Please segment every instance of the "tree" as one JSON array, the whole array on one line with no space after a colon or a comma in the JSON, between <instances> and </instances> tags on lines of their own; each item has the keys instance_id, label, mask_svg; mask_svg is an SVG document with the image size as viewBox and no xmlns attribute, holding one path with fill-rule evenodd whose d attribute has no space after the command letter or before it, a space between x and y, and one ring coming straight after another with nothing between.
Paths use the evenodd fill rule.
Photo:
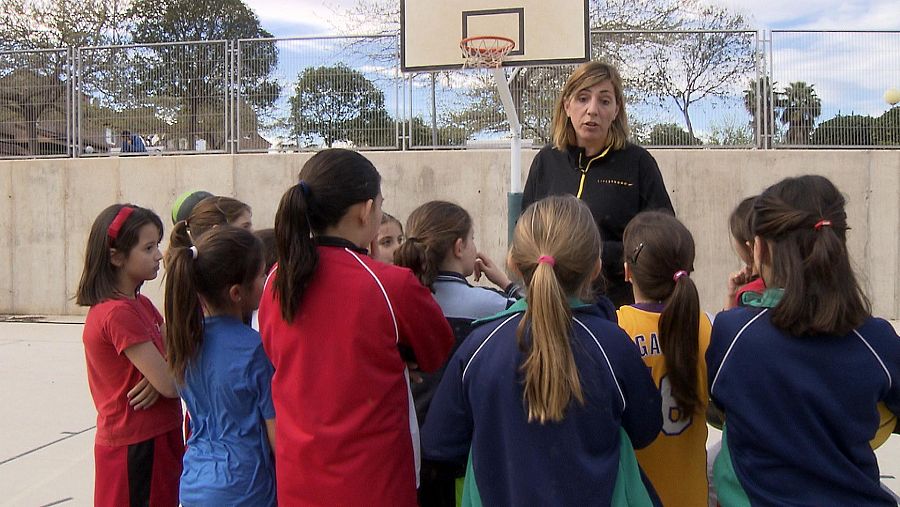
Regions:
<instances>
[{"instance_id":1,"label":"tree","mask_svg":"<svg viewBox=\"0 0 900 507\"><path fill-rule=\"evenodd\" d=\"M80 46L95 46L121 43L125 38L120 24L126 7L120 0L4 0L0 15L0 50L22 50L28 52L3 54L0 60L0 77L3 81L0 91L0 115L6 121L22 124L29 154L46 154L45 147L38 147L38 125L61 124L60 128L49 129L64 137L66 112L63 107L69 80L74 72L70 53L64 49ZM80 62L82 75L95 74L103 63L85 55ZM61 51L28 51L62 49Z\"/></svg>"},{"instance_id":2,"label":"tree","mask_svg":"<svg viewBox=\"0 0 900 507\"><path fill-rule=\"evenodd\" d=\"M809 143L811 134L815 126L815 121L822 113L821 102L814 89L814 85L800 81L791 83L784 89L781 107L783 107L780 119L782 123L788 125L788 130L786 134L786 144L804 145Z\"/></svg>"},{"instance_id":3,"label":"tree","mask_svg":"<svg viewBox=\"0 0 900 507\"><path fill-rule=\"evenodd\" d=\"M653 91L659 98L671 98L683 116L688 133L694 137L694 131L690 115L690 106L706 97L722 97L727 96L733 83L744 78L755 66L753 45L755 34L750 32L742 15L733 13L722 7L706 6L687 1L686 8L698 11L690 24L693 29L709 31L705 32L674 34L667 43L658 45L651 57Z\"/></svg>"},{"instance_id":4,"label":"tree","mask_svg":"<svg viewBox=\"0 0 900 507\"><path fill-rule=\"evenodd\" d=\"M649 136L649 144L655 146L698 146L703 144L702 141L678 125L673 123L656 124L652 129Z\"/></svg>"},{"instance_id":5,"label":"tree","mask_svg":"<svg viewBox=\"0 0 900 507\"><path fill-rule=\"evenodd\" d=\"M222 110L228 84L225 52L228 48L224 44L203 43L186 45L165 44L148 46L149 54L141 58L140 64L148 70L139 74L142 81L138 87L146 90L150 99L173 97L179 99L188 119L188 131L192 142L202 130L199 125L200 113L205 110ZM259 19L242 0L136 0L128 13L132 23L132 35L135 43L141 44L228 40L251 38L269 38L273 35L262 28ZM277 49L272 41L257 41L251 44L241 44L241 80L238 84L242 99L254 107L258 114L273 105L280 93L280 86L269 77L277 65L278 56ZM224 138L207 139L217 149Z\"/></svg>"},{"instance_id":6,"label":"tree","mask_svg":"<svg viewBox=\"0 0 900 507\"><path fill-rule=\"evenodd\" d=\"M884 145L895 146L900 145L900 106L894 106L875 119L875 144L880 145Z\"/></svg>"},{"instance_id":7,"label":"tree","mask_svg":"<svg viewBox=\"0 0 900 507\"><path fill-rule=\"evenodd\" d=\"M552 111L556 97L547 90L561 90L572 67L518 67L507 76L515 108L523 128L523 136L545 142L549 140ZM669 30L677 28L681 22L678 17L680 3L676 0L590 0L589 9L592 27L596 30L624 30L628 29ZM509 126L492 76L487 73L477 74L469 80L463 93L469 98L464 108L445 112L447 128L454 131L455 139L463 139L477 132L509 132ZM332 22L338 32L348 34L364 31L375 34L398 34L400 24L399 4L392 0L358 0L356 4L347 9L336 12ZM632 61L629 57L637 46L649 44L658 39L658 35L646 33L613 38L601 34L592 36L592 57L617 63ZM394 63L397 57L396 38L373 40L366 39L354 41L348 49L367 58ZM641 93L629 93L649 80L635 72L623 73L629 97L638 97ZM446 129L439 127L442 135Z\"/></svg>"},{"instance_id":8,"label":"tree","mask_svg":"<svg viewBox=\"0 0 900 507\"><path fill-rule=\"evenodd\" d=\"M761 147L771 148L776 126L775 122L777 105L783 103L782 92L772 90L773 85L767 75L756 80L751 80L747 88L743 93L743 102L745 109L751 116L750 126L753 132L759 132L761 137Z\"/></svg>"},{"instance_id":9,"label":"tree","mask_svg":"<svg viewBox=\"0 0 900 507\"><path fill-rule=\"evenodd\" d=\"M290 97L292 136L304 138L321 137L326 147L331 147L335 142L348 141L358 145L387 146L395 131L395 124L386 111L384 93L379 89L363 74L342 64L332 66L322 66L305 69L299 74L294 95Z\"/></svg>"},{"instance_id":10,"label":"tree","mask_svg":"<svg viewBox=\"0 0 900 507\"><path fill-rule=\"evenodd\" d=\"M815 130L811 137L811 145L829 145L870 146L875 144L875 119L869 116L861 115L839 115L821 123Z\"/></svg>"}]
</instances>

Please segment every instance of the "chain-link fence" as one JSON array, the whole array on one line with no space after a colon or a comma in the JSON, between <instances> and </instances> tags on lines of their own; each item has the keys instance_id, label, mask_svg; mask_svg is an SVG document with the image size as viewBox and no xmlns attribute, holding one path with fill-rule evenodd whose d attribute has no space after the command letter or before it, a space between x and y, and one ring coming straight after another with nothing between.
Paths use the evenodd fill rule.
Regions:
<instances>
[{"instance_id":1,"label":"chain-link fence","mask_svg":"<svg viewBox=\"0 0 900 507\"><path fill-rule=\"evenodd\" d=\"M401 112L398 37L373 36L319 37L238 41L237 81L240 85L235 104L238 151L292 151L334 146L345 146L361 149L398 149L402 117ZM259 85L264 78L268 81L266 86Z\"/></svg>"},{"instance_id":2,"label":"chain-link fence","mask_svg":"<svg viewBox=\"0 0 900 507\"><path fill-rule=\"evenodd\" d=\"M18 51L0 51L0 157L6 158L27 157L70 157L73 133L72 94L72 54L69 49L54 50Z\"/></svg>"},{"instance_id":3,"label":"chain-link fence","mask_svg":"<svg viewBox=\"0 0 900 507\"><path fill-rule=\"evenodd\" d=\"M900 147L900 107L895 106L900 97L900 39L900 31L792 31L776 30L772 32L770 81L762 83L770 97L768 102L775 144L788 147Z\"/></svg>"},{"instance_id":4,"label":"chain-link fence","mask_svg":"<svg viewBox=\"0 0 900 507\"><path fill-rule=\"evenodd\" d=\"M77 141L81 155L120 154L223 152L228 151L228 102L230 84L229 61L230 43L225 41L93 47L79 48L76 53L77 81L76 85L78 134Z\"/></svg>"},{"instance_id":5,"label":"chain-link fence","mask_svg":"<svg viewBox=\"0 0 900 507\"><path fill-rule=\"evenodd\" d=\"M0 52L0 158L161 153L300 151L338 145L359 149L450 149L509 145L509 127L492 72L481 69L401 74L397 35L375 35L195 42ZM900 108L884 103L900 86L900 31L867 32L755 31L596 31L591 32L592 58L609 60L619 68L624 80L628 114L634 141L650 147L895 147L900 145ZM551 121L560 90L574 66L539 66L504 68L526 145L539 146L549 142Z\"/></svg>"}]
</instances>

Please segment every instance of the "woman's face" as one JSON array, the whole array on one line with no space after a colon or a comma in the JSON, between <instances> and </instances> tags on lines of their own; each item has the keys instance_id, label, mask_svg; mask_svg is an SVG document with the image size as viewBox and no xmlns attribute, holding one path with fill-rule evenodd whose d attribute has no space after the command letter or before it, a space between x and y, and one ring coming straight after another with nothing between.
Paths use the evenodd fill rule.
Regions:
<instances>
[{"instance_id":1,"label":"woman's face","mask_svg":"<svg viewBox=\"0 0 900 507\"><path fill-rule=\"evenodd\" d=\"M593 86L578 91L565 102L565 111L574 128L578 146L585 147L604 148L607 142L607 136L612 123L618 113L620 106L617 102L613 85L610 80L605 80Z\"/></svg>"}]
</instances>

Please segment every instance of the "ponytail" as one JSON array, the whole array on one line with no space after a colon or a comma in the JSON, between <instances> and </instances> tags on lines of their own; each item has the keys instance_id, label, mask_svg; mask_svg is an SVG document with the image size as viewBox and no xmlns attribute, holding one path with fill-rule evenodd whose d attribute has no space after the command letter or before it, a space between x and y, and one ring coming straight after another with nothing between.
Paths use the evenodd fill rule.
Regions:
<instances>
[{"instance_id":1,"label":"ponytail","mask_svg":"<svg viewBox=\"0 0 900 507\"><path fill-rule=\"evenodd\" d=\"M168 248L164 256L164 266L166 266L166 277L168 277L169 267L170 263L173 262L171 258L178 249L185 248L189 248L193 243L191 239L191 232L188 227L186 220L182 220L174 224L171 234L170 235Z\"/></svg>"},{"instance_id":2,"label":"ponytail","mask_svg":"<svg viewBox=\"0 0 900 507\"><path fill-rule=\"evenodd\" d=\"M570 341L574 333L572 326L573 316L568 303L570 297L584 298L589 295L592 279L591 275L598 268L601 245L600 236L590 211L584 203L572 196L550 196L527 207L517 223L510 253L510 262L522 276L526 287L528 307L517 329L518 344L526 357L519 368L524 377L523 396L529 420L541 423L562 421L573 398L580 404L584 405L584 397L577 366Z\"/></svg>"},{"instance_id":3,"label":"ponytail","mask_svg":"<svg viewBox=\"0 0 900 507\"><path fill-rule=\"evenodd\" d=\"M672 394L681 410L681 419L689 419L703 403L698 392L698 380L700 308L699 297L696 285L690 277L686 274L674 280L674 288L665 302L665 308L660 316L658 326L660 346L664 355L667 374L672 387Z\"/></svg>"},{"instance_id":4,"label":"ponytail","mask_svg":"<svg viewBox=\"0 0 900 507\"><path fill-rule=\"evenodd\" d=\"M438 275L440 261L443 259L437 259L437 253L417 237L408 237L394 253L394 257L395 265L408 268L413 272L423 286L432 289L434 281Z\"/></svg>"},{"instance_id":5,"label":"ponytail","mask_svg":"<svg viewBox=\"0 0 900 507\"><path fill-rule=\"evenodd\" d=\"M664 359L673 397L681 409L680 420L689 419L704 405L698 390L698 365L702 359L699 355L700 304L697 288L689 274L693 269L695 254L695 243L689 230L671 214L654 211L638 213L630 222L623 233L623 246L631 273L632 281L648 299L665 302L665 307L658 320L658 338Z\"/></svg>"},{"instance_id":6,"label":"ponytail","mask_svg":"<svg viewBox=\"0 0 900 507\"><path fill-rule=\"evenodd\" d=\"M870 304L857 281L851 265L846 244L847 219L844 196L828 179L821 176L809 175L784 180L768 188L755 202L752 223L754 233L769 244L770 279L765 280L767 286L784 288L783 297L772 310L772 322L776 327L796 336L820 334L843 336L861 325L871 313Z\"/></svg>"},{"instance_id":7,"label":"ponytail","mask_svg":"<svg viewBox=\"0 0 900 507\"><path fill-rule=\"evenodd\" d=\"M531 342L530 350L520 369L524 375L524 397L527 407L529 422L537 420L541 424L561 421L572 398L583 404L584 398L577 368L569 341L572 331L572 314L567 302L566 294L559 282L551 264L547 262L539 262L534 270L527 287L528 305L524 318L520 322L517 333L521 347L530 328Z\"/></svg>"},{"instance_id":8,"label":"ponytail","mask_svg":"<svg viewBox=\"0 0 900 507\"><path fill-rule=\"evenodd\" d=\"M407 239L395 253L395 265L410 268L424 286L431 288L439 272L441 265L455 247L457 240L470 241L473 225L471 217L467 211L454 203L443 201L430 201L416 208L407 218L406 231Z\"/></svg>"},{"instance_id":9,"label":"ponytail","mask_svg":"<svg viewBox=\"0 0 900 507\"><path fill-rule=\"evenodd\" d=\"M167 253L164 312L165 316L167 360L177 382L183 385L187 366L196 356L202 343L203 331L203 310L196 284L196 277L193 253L190 247L170 247Z\"/></svg>"},{"instance_id":10,"label":"ponytail","mask_svg":"<svg viewBox=\"0 0 900 507\"><path fill-rule=\"evenodd\" d=\"M186 370L199 353L204 335L204 310L227 310L235 305L229 294L230 288L236 285L248 288L261 276L264 262L261 242L254 234L245 229L224 225L203 233L193 245L170 246L167 256L168 261L167 268L164 309L167 335L167 361L178 383L184 384Z\"/></svg>"},{"instance_id":11,"label":"ponytail","mask_svg":"<svg viewBox=\"0 0 900 507\"><path fill-rule=\"evenodd\" d=\"M274 290L279 299L282 318L290 324L299 308L303 294L314 272L318 262L318 255L312 235L307 197L300 183L290 188L282 197L275 217L275 239L278 274L274 281Z\"/></svg>"}]
</instances>

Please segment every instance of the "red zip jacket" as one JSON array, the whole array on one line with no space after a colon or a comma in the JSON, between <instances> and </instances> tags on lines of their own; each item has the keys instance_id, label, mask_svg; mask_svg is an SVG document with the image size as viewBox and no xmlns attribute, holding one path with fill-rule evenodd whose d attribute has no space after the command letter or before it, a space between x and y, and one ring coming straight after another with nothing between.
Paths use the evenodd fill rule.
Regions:
<instances>
[{"instance_id":1,"label":"red zip jacket","mask_svg":"<svg viewBox=\"0 0 900 507\"><path fill-rule=\"evenodd\" d=\"M282 320L273 282L279 271L273 270L260 302L259 319L263 345L274 366L272 394L276 412L276 465L278 501L283 505L353 506L357 505L416 506L416 475L413 445L410 394L398 345L410 346L421 369L429 372L440 367L446 360L454 341L451 329L430 292L406 269L380 263L341 239L322 238L318 247L319 262L291 325Z\"/></svg>"}]
</instances>

